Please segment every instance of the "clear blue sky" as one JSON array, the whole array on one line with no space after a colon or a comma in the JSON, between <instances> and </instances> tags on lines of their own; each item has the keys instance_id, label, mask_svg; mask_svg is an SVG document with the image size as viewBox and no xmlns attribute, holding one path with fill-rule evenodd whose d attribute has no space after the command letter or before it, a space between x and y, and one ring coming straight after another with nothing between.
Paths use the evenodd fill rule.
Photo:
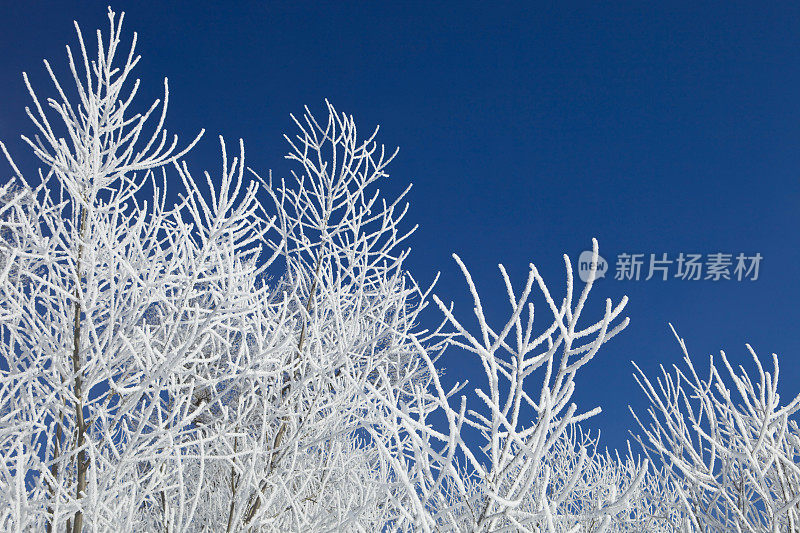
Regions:
<instances>
[{"instance_id":1,"label":"clear blue sky","mask_svg":"<svg viewBox=\"0 0 800 533\"><path fill-rule=\"evenodd\" d=\"M288 113L301 113L304 104L322 113L324 97L355 117L364 131L380 123L383 143L402 148L391 170L393 192L412 182L410 221L420 223L408 265L419 281L428 281L441 269L443 276L436 292L467 319L471 312L466 289L450 254L459 252L486 296L490 317L505 318L507 308L496 266L501 261L520 284L531 260L539 266L555 295L564 287L563 252L574 259L598 237L601 254L613 264L619 253L760 253L763 257L758 281L615 281L612 274L597 284L593 310L598 313L605 297L629 296L630 328L598 354L578 379L577 402L586 410L600 403L605 411L588 425L601 429L609 447L623 444L633 423L626 405L642 406L642 395L631 376L633 359L652 375L660 364L679 362L680 352L666 325L671 320L699 362L722 348L735 360L747 362L744 343L749 341L761 355L780 354L784 397L800 391L798 324L800 251L800 6L787 3L588 3L456 3L432 6L427 3L349 3L115 2L113 9L126 12L125 34L139 33L141 105L158 96L164 75L170 79L171 99L167 126L187 140L202 127L209 133L189 161L213 170L219 167L216 135L244 139L251 167L284 173L282 132L291 128ZM73 18L89 33L106 25L105 2L20 2L0 7L0 138L12 148L21 167L30 174L35 165L16 138L34 131L23 112L28 100L20 75L25 69L42 95L51 93L41 61L45 57L63 73L66 62L64 44L75 44ZM455 350L445 360L448 379L475 378L479 368Z\"/></svg>"}]
</instances>

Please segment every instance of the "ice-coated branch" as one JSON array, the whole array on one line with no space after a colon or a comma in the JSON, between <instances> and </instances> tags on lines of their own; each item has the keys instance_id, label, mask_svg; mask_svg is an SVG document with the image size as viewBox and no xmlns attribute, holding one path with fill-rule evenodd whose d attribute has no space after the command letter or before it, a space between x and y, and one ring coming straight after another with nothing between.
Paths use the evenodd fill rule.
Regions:
<instances>
[{"instance_id":1,"label":"ice-coated branch","mask_svg":"<svg viewBox=\"0 0 800 533\"><path fill-rule=\"evenodd\" d=\"M800 408L800 395L782 405L778 391L779 359L773 354L774 373L766 372L754 350L747 346L757 372L754 381L742 366L735 370L723 351L720 355L721 366L710 356L708 378L700 377L684 342L672 329L683 351L686 371L675 366L672 374L662 367L662 375L652 383L636 365L636 378L651 404L646 413L650 421L633 413L644 434L639 438L647 450L667 466L664 473L677 492L686 519L698 530L725 531L794 531L800 523L800 467L800 433L794 416Z\"/></svg>"}]
</instances>

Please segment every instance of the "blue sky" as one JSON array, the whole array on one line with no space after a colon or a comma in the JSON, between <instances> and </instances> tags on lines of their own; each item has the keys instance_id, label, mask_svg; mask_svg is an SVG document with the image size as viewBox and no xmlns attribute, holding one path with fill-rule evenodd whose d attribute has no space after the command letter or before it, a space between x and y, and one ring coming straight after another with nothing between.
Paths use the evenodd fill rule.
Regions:
<instances>
[{"instance_id":1,"label":"blue sky","mask_svg":"<svg viewBox=\"0 0 800 533\"><path fill-rule=\"evenodd\" d=\"M615 281L612 274L597 283L592 310L598 315L604 299L628 295L630 327L601 351L578 378L576 399L582 409L602 405L604 412L589 423L610 447L623 445L633 424L626 405L642 408L642 395L631 376L633 359L648 373L681 360L679 349L666 324L672 321L699 363L722 348L734 360L748 364L744 343L749 341L763 358L779 353L784 398L800 392L798 321L800 251L800 5L787 3L499 3L348 3L116 2L113 9L126 12L125 34L139 33L141 106L160 95L163 76L170 79L168 127L188 141L202 127L208 134L188 159L194 167L219 168L216 135L245 140L249 166L285 174L283 132L292 129L288 113L300 114L305 104L322 114L326 97L340 110L353 114L364 131L380 123L382 143L401 148L391 170L390 194L413 182L409 220L421 226L411 241L410 270L422 283L443 272L436 292L468 321L472 309L465 286L450 253L460 254L483 293L488 314L501 321L508 311L496 264L501 261L521 285L529 262L535 262L557 295L564 285L563 252L575 261L595 236L612 269L620 253L666 254L759 253L763 256L758 281ZM25 69L42 95L51 90L41 62L44 57L64 73L66 44L74 45L73 18L88 32L106 27L105 2L22 2L3 6L0 21L0 138L9 145L22 169L31 175L35 163L16 138L34 132L23 111L29 103L20 75ZM454 350L444 360L448 379L478 378L479 365Z\"/></svg>"}]
</instances>

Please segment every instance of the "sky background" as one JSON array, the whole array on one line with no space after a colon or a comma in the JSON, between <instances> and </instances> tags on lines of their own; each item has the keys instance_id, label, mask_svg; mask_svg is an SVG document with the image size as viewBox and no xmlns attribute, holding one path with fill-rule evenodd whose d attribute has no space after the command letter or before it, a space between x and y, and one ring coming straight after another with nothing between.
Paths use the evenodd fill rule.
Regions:
<instances>
[{"instance_id":1,"label":"sky background","mask_svg":"<svg viewBox=\"0 0 800 533\"><path fill-rule=\"evenodd\" d=\"M381 124L380 142L401 149L383 189L391 196L413 181L409 224L419 223L407 267L422 285L442 273L436 292L444 301L455 301L457 316L474 325L468 292L451 254L456 251L470 268L491 321L500 325L510 312L496 264L503 263L521 287L530 262L535 262L558 299L564 291L564 252L574 261L595 236L612 272L596 284L587 314L599 320L605 298L629 297L627 330L607 344L578 376L575 399L581 409L604 408L586 427L602 430L602 443L621 448L635 426L627 405L643 410L643 394L631 376L633 359L650 375L682 358L667 323L672 321L702 369L720 349L752 371L744 343L749 342L768 365L770 353L780 354L783 400L800 392L798 321L800 250L800 4L752 2L584 3L324 3L144 2L114 2L113 9L126 12L123 43L139 32L140 110L161 95L163 77L170 78L170 106L166 126L187 142L203 127L207 135L188 158L193 169L219 169L218 135L245 141L249 167L286 176L284 132L293 131L289 113L301 114L305 104L322 116L325 98L354 117L363 132ZM0 11L0 139L8 145L22 171L31 177L37 164L18 138L34 131L23 110L29 101L20 73L27 70L41 97L54 94L41 62L46 57L58 72L66 73L65 44L76 45L72 20L78 20L90 43L95 28L107 29L105 2L7 2ZM673 259L680 253L763 255L758 281L613 280L615 261L620 253L667 254ZM481 367L469 355L453 350L445 357L446 379L481 382Z\"/></svg>"}]
</instances>

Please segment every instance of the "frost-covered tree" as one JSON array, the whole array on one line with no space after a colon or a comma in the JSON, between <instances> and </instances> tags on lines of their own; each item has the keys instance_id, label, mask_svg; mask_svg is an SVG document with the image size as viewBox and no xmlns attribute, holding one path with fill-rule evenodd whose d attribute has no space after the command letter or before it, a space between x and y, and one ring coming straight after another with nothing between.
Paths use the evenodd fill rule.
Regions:
<instances>
[{"instance_id":1,"label":"frost-covered tree","mask_svg":"<svg viewBox=\"0 0 800 533\"><path fill-rule=\"evenodd\" d=\"M170 476L186 455L202 455L209 445L200 425L243 371L259 372L264 363L245 368L239 365L241 352L255 344L268 359L271 330L259 328L262 289L256 281L270 260L257 261L257 244L271 225L255 200L257 183L242 184L242 157L223 163L222 179L208 181L209 191L186 178L181 203L168 207L165 201L166 169L191 147L179 149L177 138L170 139L163 128L168 90L159 114L158 100L142 114L130 111L139 83L130 84L130 75L139 59L135 54L135 35L129 53L119 58L121 23L110 11L110 31L105 37L98 31L98 56L91 62L80 31L78 60L67 47L75 102L45 61L57 96L42 103L24 75L34 106L28 113L38 132L34 138L23 137L44 166L35 182L24 178L12 163L15 176L1 190L6 201L0 216L3 270L0 274L2 438L3 529L8 530L134 530L160 502L166 520L189 524L191 500L171 515L164 502L174 488Z\"/></svg>"},{"instance_id":2,"label":"frost-covered tree","mask_svg":"<svg viewBox=\"0 0 800 533\"><path fill-rule=\"evenodd\" d=\"M354 118L327 105L322 121L306 109L287 138L292 173L281 179L246 168L242 141L234 158L221 138L222 169L199 179L184 158L200 137L183 145L164 131L168 96L137 112L131 73L138 62L135 33L130 48L122 52L122 19L109 10L109 33L97 32L97 56L91 58L77 23L79 55L67 48L71 88L59 81L46 61L55 96L42 101L23 75L33 101L29 115L38 134L24 138L42 165L36 179L23 176L2 144L13 175L0 186L0 525L7 531L459 531L671 531L704 527L708 519L690 518L686 502L707 506L676 457L655 466L629 451L625 457L603 453L582 426L599 408L583 411L572 401L576 375L627 323L624 298L587 322L585 305L595 279L577 287L566 255L566 293L555 298L533 264L521 288L499 266L511 310L500 322L486 314L467 267L455 256L473 299L474 329L461 312L432 295L433 285L421 286L405 268L405 242L415 228L405 223L407 189L396 198L385 198L379 190L395 153L376 143L378 130L360 137ZM759 485L760 494L783 482L782 505L796 505L796 468L769 458L797 456L793 428L738 447L716 435L732 458L765 445L770 451L758 473L771 477ZM482 382L443 386L439 357L450 346L483 367ZM797 522L794 509L768 506L771 514ZM769 419L771 429L792 407ZM671 447L656 448L663 460Z\"/></svg>"},{"instance_id":3,"label":"frost-covered tree","mask_svg":"<svg viewBox=\"0 0 800 533\"><path fill-rule=\"evenodd\" d=\"M779 364L777 356L773 355L774 373L767 372L753 349L747 346L758 373L753 380L742 366L735 370L723 351L720 365L710 356L707 378L701 377L690 357L684 341L675 334L683 351L686 370L675 366L672 374L662 367L662 375L652 383L637 366L636 378L651 403L645 419L636 418L643 432L642 445L664 465L662 475L683 517L684 529L690 531L797 531L800 526L800 435L796 415L800 408L800 395L782 405L778 391Z\"/></svg>"}]
</instances>

